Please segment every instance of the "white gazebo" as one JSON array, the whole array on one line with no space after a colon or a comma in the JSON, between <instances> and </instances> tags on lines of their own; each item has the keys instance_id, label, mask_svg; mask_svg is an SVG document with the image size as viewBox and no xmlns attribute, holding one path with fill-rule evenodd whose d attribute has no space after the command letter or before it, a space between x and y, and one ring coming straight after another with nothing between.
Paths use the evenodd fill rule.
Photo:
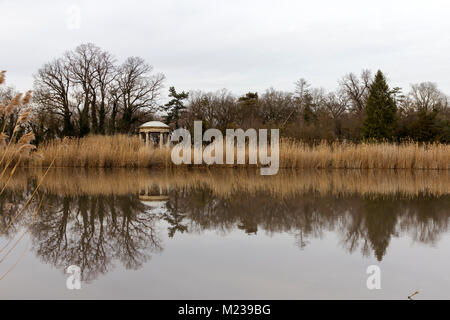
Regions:
<instances>
[{"instance_id":1,"label":"white gazebo","mask_svg":"<svg viewBox=\"0 0 450 320\"><path fill-rule=\"evenodd\" d=\"M159 121L150 121L141 125L139 129L139 134L142 140L147 147L151 143L155 146L163 147L164 146L169 146L169 141L170 127L167 125Z\"/></svg>"}]
</instances>

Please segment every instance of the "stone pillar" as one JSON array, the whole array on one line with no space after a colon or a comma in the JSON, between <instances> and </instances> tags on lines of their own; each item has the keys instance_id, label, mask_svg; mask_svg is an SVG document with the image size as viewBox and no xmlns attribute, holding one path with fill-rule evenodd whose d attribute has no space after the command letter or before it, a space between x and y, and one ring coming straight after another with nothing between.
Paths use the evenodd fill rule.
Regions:
<instances>
[{"instance_id":1,"label":"stone pillar","mask_svg":"<svg viewBox=\"0 0 450 320\"><path fill-rule=\"evenodd\" d=\"M147 145L147 134L144 130L143 132L140 132L140 137L142 141L145 146Z\"/></svg>"},{"instance_id":2,"label":"stone pillar","mask_svg":"<svg viewBox=\"0 0 450 320\"><path fill-rule=\"evenodd\" d=\"M163 132L160 132L159 147L162 148L163 144Z\"/></svg>"}]
</instances>

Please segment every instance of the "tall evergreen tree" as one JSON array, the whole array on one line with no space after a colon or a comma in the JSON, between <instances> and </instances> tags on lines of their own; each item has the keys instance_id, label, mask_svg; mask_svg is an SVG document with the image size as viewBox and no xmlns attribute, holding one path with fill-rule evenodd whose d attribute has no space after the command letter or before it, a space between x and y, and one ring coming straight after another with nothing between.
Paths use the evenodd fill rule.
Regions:
<instances>
[{"instance_id":1,"label":"tall evergreen tree","mask_svg":"<svg viewBox=\"0 0 450 320\"><path fill-rule=\"evenodd\" d=\"M167 116L166 121L168 124L172 122L172 120L175 124L175 128L177 128L180 126L178 124L181 112L187 108L183 105L183 100L187 99L189 94L183 91L181 93L177 93L174 87L173 86L169 88L169 97L173 98L169 102L163 106L163 109L167 112Z\"/></svg>"},{"instance_id":2,"label":"tall evergreen tree","mask_svg":"<svg viewBox=\"0 0 450 320\"><path fill-rule=\"evenodd\" d=\"M396 114L397 108L393 94L394 92L390 90L386 80L382 72L379 70L375 76L375 78L370 87L368 101L367 99L366 113L366 117L363 124L362 132L364 138L379 140L392 140L395 134L396 122Z\"/></svg>"}]
</instances>

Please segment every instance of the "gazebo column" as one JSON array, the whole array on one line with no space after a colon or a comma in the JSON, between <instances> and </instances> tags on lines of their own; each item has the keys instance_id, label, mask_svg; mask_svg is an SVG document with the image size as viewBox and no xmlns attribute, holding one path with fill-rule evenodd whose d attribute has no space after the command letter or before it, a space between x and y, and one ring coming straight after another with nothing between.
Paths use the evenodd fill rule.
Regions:
<instances>
[{"instance_id":1,"label":"gazebo column","mask_svg":"<svg viewBox=\"0 0 450 320\"><path fill-rule=\"evenodd\" d=\"M159 143L160 148L162 148L163 144L163 132L160 132L160 136Z\"/></svg>"},{"instance_id":2,"label":"gazebo column","mask_svg":"<svg viewBox=\"0 0 450 320\"><path fill-rule=\"evenodd\" d=\"M147 147L150 146L151 140L150 142L151 139L150 132L146 132L147 137L146 144Z\"/></svg>"},{"instance_id":3,"label":"gazebo column","mask_svg":"<svg viewBox=\"0 0 450 320\"><path fill-rule=\"evenodd\" d=\"M166 141L165 146L168 147L169 147L169 142L170 144L169 139L169 134L167 131L165 134L166 137Z\"/></svg>"}]
</instances>

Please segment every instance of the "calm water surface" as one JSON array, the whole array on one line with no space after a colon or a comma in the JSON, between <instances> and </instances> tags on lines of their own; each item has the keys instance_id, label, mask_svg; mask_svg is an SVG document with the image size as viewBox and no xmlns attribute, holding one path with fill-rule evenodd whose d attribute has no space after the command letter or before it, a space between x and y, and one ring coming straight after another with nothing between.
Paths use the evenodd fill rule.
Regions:
<instances>
[{"instance_id":1,"label":"calm water surface","mask_svg":"<svg viewBox=\"0 0 450 320\"><path fill-rule=\"evenodd\" d=\"M420 292L416 299L450 299L450 174L446 172L364 172L358 171L306 172L283 172L273 177L263 177L247 171L188 171L176 172L117 170L112 171L55 169L50 172L28 207L24 207L44 171L22 171L15 176L0 199L0 226L3 231L0 238L0 298L79 299L101 298L150 299L403 299L416 290ZM70 265L78 265L82 271L81 290L67 290L65 268ZM381 290L368 290L366 269L369 265L378 265L381 269Z\"/></svg>"}]
</instances>

